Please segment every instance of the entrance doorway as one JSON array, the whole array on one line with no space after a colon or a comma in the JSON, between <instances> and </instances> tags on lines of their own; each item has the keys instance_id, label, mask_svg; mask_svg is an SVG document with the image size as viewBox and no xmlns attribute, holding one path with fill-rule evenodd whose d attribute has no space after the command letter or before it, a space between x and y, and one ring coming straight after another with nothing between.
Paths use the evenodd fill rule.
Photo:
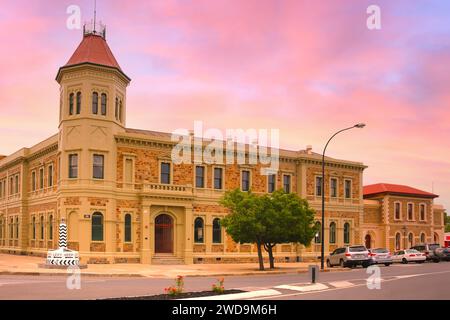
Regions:
<instances>
[{"instance_id":1,"label":"entrance doorway","mask_svg":"<svg viewBox=\"0 0 450 320\"><path fill-rule=\"evenodd\" d=\"M367 249L370 249L371 247L371 238L370 234L367 234L365 237L365 245Z\"/></svg>"},{"instance_id":2,"label":"entrance doorway","mask_svg":"<svg viewBox=\"0 0 450 320\"><path fill-rule=\"evenodd\" d=\"M173 219L169 215L165 214L160 214L162 215L157 216L155 220L155 253L173 253Z\"/></svg>"}]
</instances>

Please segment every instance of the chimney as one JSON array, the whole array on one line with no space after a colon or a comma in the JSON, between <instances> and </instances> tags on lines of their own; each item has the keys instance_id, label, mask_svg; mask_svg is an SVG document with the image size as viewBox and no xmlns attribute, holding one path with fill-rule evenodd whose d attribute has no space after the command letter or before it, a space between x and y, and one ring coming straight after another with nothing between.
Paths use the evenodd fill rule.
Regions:
<instances>
[{"instance_id":1,"label":"chimney","mask_svg":"<svg viewBox=\"0 0 450 320\"><path fill-rule=\"evenodd\" d=\"M306 148L306 153L310 155L312 154L312 145L307 145Z\"/></svg>"}]
</instances>

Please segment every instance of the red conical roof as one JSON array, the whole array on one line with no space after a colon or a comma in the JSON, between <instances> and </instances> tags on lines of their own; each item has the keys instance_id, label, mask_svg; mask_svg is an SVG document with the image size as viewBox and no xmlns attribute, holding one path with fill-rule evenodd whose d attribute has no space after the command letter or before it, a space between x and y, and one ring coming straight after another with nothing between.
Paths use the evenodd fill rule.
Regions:
<instances>
[{"instance_id":1,"label":"red conical roof","mask_svg":"<svg viewBox=\"0 0 450 320\"><path fill-rule=\"evenodd\" d=\"M118 63L108 45L106 41L102 36L94 34L88 34L83 37L83 39L74 53L65 66L69 66L84 63L92 63L105 66L121 69Z\"/></svg>"},{"instance_id":2,"label":"red conical roof","mask_svg":"<svg viewBox=\"0 0 450 320\"><path fill-rule=\"evenodd\" d=\"M122 71L120 66L114 56L105 39L102 35L93 33L85 33L81 42L69 60L64 66L60 68L57 76L57 80L58 80L61 70L65 68L82 64L91 64L103 66L113 68L120 72L124 76L129 80L131 79Z\"/></svg>"}]
</instances>

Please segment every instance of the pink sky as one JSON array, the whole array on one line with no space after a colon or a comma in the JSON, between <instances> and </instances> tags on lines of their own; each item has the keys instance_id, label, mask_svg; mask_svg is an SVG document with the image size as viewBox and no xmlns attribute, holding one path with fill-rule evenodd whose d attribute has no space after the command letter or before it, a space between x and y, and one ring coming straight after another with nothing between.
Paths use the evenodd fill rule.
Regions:
<instances>
[{"instance_id":1,"label":"pink sky","mask_svg":"<svg viewBox=\"0 0 450 320\"><path fill-rule=\"evenodd\" d=\"M329 147L328 156L363 162L369 166L364 175L364 184L386 182L410 185L428 191L434 186L434 192L440 195L436 202L450 208L450 53L450 3L446 1L388 1L342 0L338 1L260 0L190 0L128 1L98 0L98 16L107 26L108 43L126 74L133 79L128 91L127 127L173 132L177 128L192 128L194 120L202 120L206 127L229 128L279 128L282 147L297 150L311 144L315 152L320 152L329 136L337 130L358 122L366 122L366 129L347 132L337 137ZM66 63L81 39L81 31L66 29L66 8L73 3L82 7L82 21L92 19L92 1L33 1L17 0L2 3L0 14L0 68L2 75L0 79L0 135L5 138L0 145L0 154L9 154L24 146L30 146L57 132L58 110L58 86L54 78L59 67ZM382 30L371 31L366 28L366 7L377 3L382 9Z\"/></svg>"}]
</instances>

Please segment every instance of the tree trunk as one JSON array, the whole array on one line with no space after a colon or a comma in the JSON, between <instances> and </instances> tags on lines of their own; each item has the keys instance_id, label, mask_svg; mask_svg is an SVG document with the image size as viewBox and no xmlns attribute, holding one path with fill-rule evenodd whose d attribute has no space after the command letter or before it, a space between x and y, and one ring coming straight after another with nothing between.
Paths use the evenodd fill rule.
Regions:
<instances>
[{"instance_id":1,"label":"tree trunk","mask_svg":"<svg viewBox=\"0 0 450 320\"><path fill-rule=\"evenodd\" d=\"M264 247L265 249L268 253L269 257L270 269L274 269L275 268L274 265L273 248L275 245L276 244L272 244L268 243L269 244L264 244Z\"/></svg>"},{"instance_id":2,"label":"tree trunk","mask_svg":"<svg viewBox=\"0 0 450 320\"><path fill-rule=\"evenodd\" d=\"M259 269L260 271L264 271L264 263L262 254L262 250L261 245L262 247L261 241L257 240L256 244L257 244L258 255L259 265Z\"/></svg>"}]
</instances>

